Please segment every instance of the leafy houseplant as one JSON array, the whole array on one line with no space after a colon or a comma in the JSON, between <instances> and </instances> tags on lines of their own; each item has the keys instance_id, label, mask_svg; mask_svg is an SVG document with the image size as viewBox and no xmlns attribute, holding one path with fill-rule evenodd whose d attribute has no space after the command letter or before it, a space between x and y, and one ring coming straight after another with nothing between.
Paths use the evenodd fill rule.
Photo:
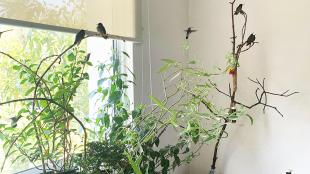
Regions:
<instances>
[{"instance_id":1,"label":"leafy houseplant","mask_svg":"<svg viewBox=\"0 0 310 174\"><path fill-rule=\"evenodd\" d=\"M82 122L74 113L72 102L77 90L88 77L88 73L85 73L86 66L91 65L85 52L78 49L73 44L61 53L44 57L38 63L27 60L20 60L5 52L1 52L2 55L14 62L13 68L19 76L20 85L24 85L26 89L24 94L25 98L13 100L1 103L0 106L15 103L21 103L20 109L12 119L12 125L6 125L2 124L0 128L1 137L4 139L5 159L2 164L2 170L8 158L12 157L16 161L21 159L25 159L32 163L36 168L42 170L44 174L48 171L61 171L65 172L70 171L74 168L72 161L72 154L83 149L79 142L78 138L86 144L87 135L86 130ZM77 130L80 125L83 129L83 132ZM38 166L40 161L41 168Z\"/></svg>"},{"instance_id":2,"label":"leafy houseplant","mask_svg":"<svg viewBox=\"0 0 310 174\"><path fill-rule=\"evenodd\" d=\"M0 128L1 137L4 139L5 159L2 165L2 170L8 158L13 158L15 162L20 159L27 160L44 173L51 172L71 172L78 168L84 173L100 173L104 172L129 173L166 173L187 162L196 156L201 146L196 149L191 144L201 144L214 138L214 132L218 129L206 130L199 122L210 119L207 114L198 112L198 107L202 101L194 99L182 100L188 97L192 97L192 93L185 93L193 86L189 86L184 77L201 75L208 76L207 72L170 60L165 60L166 64L160 71L167 74L163 80L165 88L165 100L160 100L153 96L150 97L156 106L136 106L134 110L130 110L128 98L125 92L131 82L127 80L127 75L120 70L126 66L121 64L121 57L128 57L127 53L116 53L111 60L111 64L105 64L98 67L101 74L111 74L99 80L99 87L96 93L101 96L102 105L95 120L89 119L83 120L75 115L76 108L72 101L83 81L88 79L88 74L84 71L86 66L90 66L89 55L78 49L75 44L71 44L58 54L53 54L40 59L38 63L20 60L14 56L4 52L0 52L4 57L14 62L13 68L18 74L20 84L25 86L25 97L0 103L0 106L16 103L20 103L20 110L12 119L12 125L2 124ZM161 145L161 137L166 131L168 127L172 127L181 132L175 144L165 146ZM168 68L173 68L181 72L168 74ZM91 130L87 128L86 124L95 125L95 129ZM176 79L181 80L181 84L172 84ZM101 85L106 81L110 84L107 88ZM168 89L170 84L177 88ZM39 58L42 54L36 54Z\"/></svg>"},{"instance_id":3,"label":"leafy houseplant","mask_svg":"<svg viewBox=\"0 0 310 174\"><path fill-rule=\"evenodd\" d=\"M82 155L78 155L76 159L76 164L82 168L82 173L108 173L112 172L117 173L166 173L185 163L188 163L196 155L203 143L214 138L214 132L216 128L209 130L204 129L200 124L201 121L208 119L208 113L198 113L197 108L201 102L195 99L182 100L193 95L182 91L190 88L186 81L181 82L185 84L174 84L182 86L177 88L173 88L170 94L166 91L167 86L166 82L170 82L177 79L176 74L171 74L164 78L166 98L162 101L153 96L150 97L156 106L136 106L134 110L130 110L128 104L129 103L125 91L131 81L126 80L128 75L120 70L125 66L121 62L119 54L113 56L110 64L105 64L98 67L100 74L111 74L108 76L104 76L98 81L99 87L95 94L101 96L100 100L105 101L99 110L97 118L93 122L97 130L90 134L95 139L87 145L87 158L83 160ZM199 74L209 75L205 72L188 67L184 67L181 63L166 59L166 64L161 70L162 73L173 67L177 70L182 70L182 77L189 76L195 76ZM178 140L175 144L164 146L160 146L161 142L161 137L166 131L168 127L172 127L176 129L180 132ZM189 148L193 144L200 144L197 148ZM108 87L103 86L103 82L110 84ZM127 54L122 53L123 57L127 57ZM185 106L188 109L181 109Z\"/></svg>"}]
</instances>

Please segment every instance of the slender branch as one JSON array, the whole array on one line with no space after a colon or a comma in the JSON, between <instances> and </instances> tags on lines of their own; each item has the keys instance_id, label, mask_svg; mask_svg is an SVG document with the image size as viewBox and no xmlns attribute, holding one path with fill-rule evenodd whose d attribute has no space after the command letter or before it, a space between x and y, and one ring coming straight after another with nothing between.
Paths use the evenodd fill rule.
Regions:
<instances>
[{"instance_id":1,"label":"slender branch","mask_svg":"<svg viewBox=\"0 0 310 174\"><path fill-rule=\"evenodd\" d=\"M1 54L7 57L16 62L25 68L31 73L35 76L39 78L41 77L36 73L38 72L35 72L29 67L23 63L12 56L11 55L4 52L0 51L0 55ZM42 80L42 81L44 85L47 89L49 93L50 97L52 97L50 90L48 86L44 80Z\"/></svg>"},{"instance_id":2,"label":"slender branch","mask_svg":"<svg viewBox=\"0 0 310 174\"><path fill-rule=\"evenodd\" d=\"M27 101L46 101L54 104L64 110L72 117L77 121L82 128L84 132L84 154L86 158L86 150L87 134L86 127L84 125L81 120L80 120L70 111L65 107L62 105L58 103L52 99L42 98L24 98L22 99L18 99L5 102L0 103L0 106L12 103Z\"/></svg>"},{"instance_id":3,"label":"slender branch","mask_svg":"<svg viewBox=\"0 0 310 174\"><path fill-rule=\"evenodd\" d=\"M2 161L1 170L2 172L5 165L7 158L9 154L10 153L13 146L16 142L25 132L32 123L48 108L46 107L33 119L32 120L32 121L25 126L22 130L17 136L17 137L14 138L12 142L11 140L10 146L9 146L5 155L5 158L3 162Z\"/></svg>"},{"instance_id":4,"label":"slender branch","mask_svg":"<svg viewBox=\"0 0 310 174\"><path fill-rule=\"evenodd\" d=\"M270 108L273 109L279 114L283 117L283 114L279 111L277 107L273 106L268 104L268 100L267 99L268 95L274 96L285 97L289 97L293 95L300 93L298 92L293 92L289 93L290 90L286 90L285 92L281 93L277 93L266 91L265 86L265 79L261 82L257 79L255 80L248 78L250 81L260 86L256 89L255 94L257 101L257 102L251 105L247 105L242 103L238 101L235 101L236 103L237 104L244 107L248 109L252 109L260 105L263 106L263 112L266 108ZM228 97L230 96L215 86L213 87L220 93ZM258 95L258 92L261 91L260 95Z\"/></svg>"}]
</instances>

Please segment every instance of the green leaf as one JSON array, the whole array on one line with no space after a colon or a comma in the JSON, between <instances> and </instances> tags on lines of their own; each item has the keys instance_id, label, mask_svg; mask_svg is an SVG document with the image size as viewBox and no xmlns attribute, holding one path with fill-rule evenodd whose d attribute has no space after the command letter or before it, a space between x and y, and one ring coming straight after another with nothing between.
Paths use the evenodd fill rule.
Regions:
<instances>
[{"instance_id":1,"label":"green leaf","mask_svg":"<svg viewBox=\"0 0 310 174\"><path fill-rule=\"evenodd\" d=\"M136 109L132 111L132 115L133 119L137 118L137 117L141 116L142 112L142 110L140 109Z\"/></svg>"},{"instance_id":2,"label":"green leaf","mask_svg":"<svg viewBox=\"0 0 310 174\"><path fill-rule=\"evenodd\" d=\"M94 65L90 62L87 62L85 63L89 66L93 66Z\"/></svg>"},{"instance_id":3,"label":"green leaf","mask_svg":"<svg viewBox=\"0 0 310 174\"><path fill-rule=\"evenodd\" d=\"M193 61L189 61L188 64L196 64L196 61L192 60Z\"/></svg>"},{"instance_id":4,"label":"green leaf","mask_svg":"<svg viewBox=\"0 0 310 174\"><path fill-rule=\"evenodd\" d=\"M40 103L43 108L47 107L48 103L47 101L43 100L44 101L40 101Z\"/></svg>"},{"instance_id":5,"label":"green leaf","mask_svg":"<svg viewBox=\"0 0 310 174\"><path fill-rule=\"evenodd\" d=\"M111 103L115 103L119 102L122 96L122 92L120 91L115 91L111 93L109 97L109 102Z\"/></svg>"},{"instance_id":6,"label":"green leaf","mask_svg":"<svg viewBox=\"0 0 310 174\"><path fill-rule=\"evenodd\" d=\"M13 65L12 69L13 67L13 70L19 71L21 68L21 66L20 65Z\"/></svg>"},{"instance_id":7,"label":"green leaf","mask_svg":"<svg viewBox=\"0 0 310 174\"><path fill-rule=\"evenodd\" d=\"M1 133L0 134L0 140L2 140L2 141L6 139L5 135Z\"/></svg>"},{"instance_id":8,"label":"green leaf","mask_svg":"<svg viewBox=\"0 0 310 174\"><path fill-rule=\"evenodd\" d=\"M67 56L68 60L68 61L72 62L73 61L77 58L76 57L73 53L71 53Z\"/></svg>"},{"instance_id":9,"label":"green leaf","mask_svg":"<svg viewBox=\"0 0 310 174\"><path fill-rule=\"evenodd\" d=\"M160 142L159 138L156 138L155 143L156 147L158 147Z\"/></svg>"},{"instance_id":10,"label":"green leaf","mask_svg":"<svg viewBox=\"0 0 310 174\"><path fill-rule=\"evenodd\" d=\"M167 71L171 66L171 64L164 64L160 69L158 72L161 73L163 73Z\"/></svg>"},{"instance_id":11,"label":"green leaf","mask_svg":"<svg viewBox=\"0 0 310 174\"><path fill-rule=\"evenodd\" d=\"M109 127L110 125L110 116L107 114L105 114L104 117L104 121L105 127Z\"/></svg>"},{"instance_id":12,"label":"green leaf","mask_svg":"<svg viewBox=\"0 0 310 174\"><path fill-rule=\"evenodd\" d=\"M123 119L123 118L119 116L115 116L113 119L117 125L121 126L122 125L124 120Z\"/></svg>"},{"instance_id":13,"label":"green leaf","mask_svg":"<svg viewBox=\"0 0 310 174\"><path fill-rule=\"evenodd\" d=\"M84 73L83 76L84 79L89 80L89 74L88 73Z\"/></svg>"},{"instance_id":14,"label":"green leaf","mask_svg":"<svg viewBox=\"0 0 310 174\"><path fill-rule=\"evenodd\" d=\"M139 168L140 163L135 162L132 157L128 152L125 152L125 154L131 166L135 173L136 174L142 174L140 167Z\"/></svg>"},{"instance_id":15,"label":"green leaf","mask_svg":"<svg viewBox=\"0 0 310 174\"><path fill-rule=\"evenodd\" d=\"M173 169L174 169L178 166L180 166L181 162L180 158L178 156L174 156L175 161L173 163Z\"/></svg>"},{"instance_id":16,"label":"green leaf","mask_svg":"<svg viewBox=\"0 0 310 174\"><path fill-rule=\"evenodd\" d=\"M118 88L122 89L120 88L123 88L123 84L124 84L122 80L122 78L121 80L120 78L116 80L116 86L117 84Z\"/></svg>"},{"instance_id":17,"label":"green leaf","mask_svg":"<svg viewBox=\"0 0 310 174\"><path fill-rule=\"evenodd\" d=\"M161 108L164 109L162 108L166 108L165 107L164 103L155 97L154 96L150 96L151 101L153 102Z\"/></svg>"},{"instance_id":18,"label":"green leaf","mask_svg":"<svg viewBox=\"0 0 310 174\"><path fill-rule=\"evenodd\" d=\"M162 59L162 61L166 62L164 63L172 64L176 63L176 61L171 59Z\"/></svg>"},{"instance_id":19,"label":"green leaf","mask_svg":"<svg viewBox=\"0 0 310 174\"><path fill-rule=\"evenodd\" d=\"M130 58L129 54L127 52L123 51L121 52L128 58Z\"/></svg>"},{"instance_id":20,"label":"green leaf","mask_svg":"<svg viewBox=\"0 0 310 174\"><path fill-rule=\"evenodd\" d=\"M26 97L27 96L34 91L35 87L31 87L33 88L28 89L25 93Z\"/></svg>"},{"instance_id":21,"label":"green leaf","mask_svg":"<svg viewBox=\"0 0 310 174\"><path fill-rule=\"evenodd\" d=\"M250 120L252 126L254 124L254 120L253 117L248 114L245 114L245 116L247 116Z\"/></svg>"},{"instance_id":22,"label":"green leaf","mask_svg":"<svg viewBox=\"0 0 310 174\"><path fill-rule=\"evenodd\" d=\"M177 62L171 59L163 59L161 60L165 62L163 66L160 68L159 73L163 73L167 71L172 65L176 63Z\"/></svg>"}]
</instances>

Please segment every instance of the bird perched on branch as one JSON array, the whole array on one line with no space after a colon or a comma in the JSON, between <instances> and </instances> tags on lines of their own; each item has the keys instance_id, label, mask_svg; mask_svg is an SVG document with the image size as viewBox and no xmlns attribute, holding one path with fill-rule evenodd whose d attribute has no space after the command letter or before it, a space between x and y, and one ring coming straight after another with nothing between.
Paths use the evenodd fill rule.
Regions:
<instances>
[{"instance_id":1,"label":"bird perched on branch","mask_svg":"<svg viewBox=\"0 0 310 174\"><path fill-rule=\"evenodd\" d=\"M253 33L248 37L248 38L246 42L247 47L248 46L251 46L255 43L256 37Z\"/></svg>"},{"instance_id":2,"label":"bird perched on branch","mask_svg":"<svg viewBox=\"0 0 310 174\"><path fill-rule=\"evenodd\" d=\"M82 40L84 39L85 35L85 30L80 30L76 35L74 44L77 45L79 45Z\"/></svg>"},{"instance_id":3,"label":"bird perched on branch","mask_svg":"<svg viewBox=\"0 0 310 174\"><path fill-rule=\"evenodd\" d=\"M23 116L17 116L10 118L11 122L11 127L15 128L16 126L17 128L17 123L21 118Z\"/></svg>"},{"instance_id":4,"label":"bird perched on branch","mask_svg":"<svg viewBox=\"0 0 310 174\"><path fill-rule=\"evenodd\" d=\"M101 35L103 38L107 39L108 38L106 30L103 24L102 23L98 23L97 26L97 30Z\"/></svg>"},{"instance_id":5,"label":"bird perched on branch","mask_svg":"<svg viewBox=\"0 0 310 174\"><path fill-rule=\"evenodd\" d=\"M242 8L243 8L243 4L239 4L239 6L237 7L235 12L234 15L243 14L244 14L244 12Z\"/></svg>"},{"instance_id":6,"label":"bird perched on branch","mask_svg":"<svg viewBox=\"0 0 310 174\"><path fill-rule=\"evenodd\" d=\"M192 30L192 27L190 27L186 30L184 30L186 33L186 39L189 39L190 34L197 31L198 30Z\"/></svg>"},{"instance_id":7,"label":"bird perched on branch","mask_svg":"<svg viewBox=\"0 0 310 174\"><path fill-rule=\"evenodd\" d=\"M0 39L2 35L2 34L13 30L14 29L8 29L10 30L1 31L0 34Z\"/></svg>"}]
</instances>

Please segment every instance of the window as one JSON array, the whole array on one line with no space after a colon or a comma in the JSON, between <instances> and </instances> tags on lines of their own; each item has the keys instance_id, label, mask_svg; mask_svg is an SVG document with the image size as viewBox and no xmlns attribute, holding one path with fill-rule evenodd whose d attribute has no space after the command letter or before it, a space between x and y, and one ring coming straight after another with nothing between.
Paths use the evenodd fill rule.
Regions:
<instances>
[{"instance_id":1,"label":"window","mask_svg":"<svg viewBox=\"0 0 310 174\"><path fill-rule=\"evenodd\" d=\"M63 50L74 42L75 34L71 34L51 31L27 28L10 26L4 25L0 25L0 31L9 30L13 30L3 34L0 40L0 50L6 53L20 61L25 62L30 62L36 65L41 59L54 54L58 54ZM79 118L84 119L85 117L94 118L97 109L96 106L96 98L89 97L89 94L96 89L99 78L97 67L100 63L105 63L109 61L110 57L114 55L113 52L121 52L123 51L132 56L132 42L127 42L91 37L86 40L86 42L82 42L79 48L91 54L90 59L93 65L87 69L89 76L89 80L84 83L78 90L77 94L74 98L75 113ZM25 94L25 85L19 82L20 75L13 70L18 67L14 67L13 61L2 54L0 57L0 100L1 102L24 97L30 94ZM11 119L16 118L16 114L20 107L21 106L17 103L5 106L1 106L0 113L0 124L9 124L16 123ZM13 173L34 167L24 158L20 158L13 164L13 160L8 160L2 173ZM128 59L122 59L128 68L131 69L132 65L132 59L126 58ZM11 125L14 126L21 127L27 123L21 118L17 125ZM4 158L4 153L1 147L0 152L0 162L2 162ZM132 98L133 92L132 88L128 90L128 95ZM0 147L4 145L2 140L3 138L0 131ZM128 69L124 68L124 72ZM60 64L64 63L62 60Z\"/></svg>"}]
</instances>

